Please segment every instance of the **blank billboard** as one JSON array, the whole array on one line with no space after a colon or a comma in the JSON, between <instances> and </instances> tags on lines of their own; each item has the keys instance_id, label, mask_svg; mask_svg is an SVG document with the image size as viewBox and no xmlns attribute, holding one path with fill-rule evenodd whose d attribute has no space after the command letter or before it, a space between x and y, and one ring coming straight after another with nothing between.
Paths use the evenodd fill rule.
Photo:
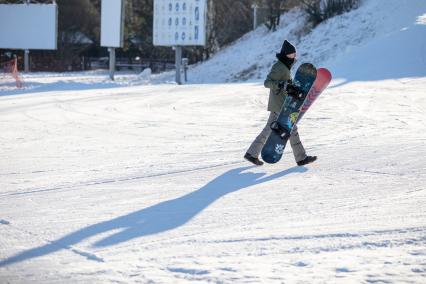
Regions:
<instances>
[{"instance_id":1,"label":"blank billboard","mask_svg":"<svg viewBox=\"0 0 426 284\"><path fill-rule=\"evenodd\" d=\"M118 48L123 46L124 10L124 0L102 0L101 9L101 46L108 47L116 47Z\"/></svg>"},{"instance_id":2,"label":"blank billboard","mask_svg":"<svg viewBox=\"0 0 426 284\"><path fill-rule=\"evenodd\" d=\"M167 46L186 46L199 45L204 46L206 42L207 4L207 0L154 0L154 7L153 40L154 45Z\"/></svg>"},{"instance_id":3,"label":"blank billboard","mask_svg":"<svg viewBox=\"0 0 426 284\"><path fill-rule=\"evenodd\" d=\"M0 4L0 48L9 49L43 49L52 50L57 49L57 4Z\"/></svg>"}]
</instances>

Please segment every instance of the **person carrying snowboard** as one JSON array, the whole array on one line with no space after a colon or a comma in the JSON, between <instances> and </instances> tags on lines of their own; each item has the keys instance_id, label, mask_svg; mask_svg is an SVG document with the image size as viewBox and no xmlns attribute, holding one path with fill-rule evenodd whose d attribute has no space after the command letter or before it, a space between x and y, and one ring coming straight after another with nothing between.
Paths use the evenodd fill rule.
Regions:
<instances>
[{"instance_id":1,"label":"person carrying snowboard","mask_svg":"<svg viewBox=\"0 0 426 284\"><path fill-rule=\"evenodd\" d=\"M277 60L273 65L264 83L265 87L270 89L268 105L268 110L270 113L267 123L261 132L251 144L244 157L248 161L259 166L264 164L258 158L261 151L272 131L270 126L272 122L276 121L279 115L282 106L287 95L298 96L298 89L291 84L291 75L290 70L296 60L296 49L291 43L285 40L282 46L280 53L276 54ZM308 156L300 140L296 125L294 125L290 138L290 142L297 165L300 166L308 164L316 160L317 156Z\"/></svg>"}]
</instances>

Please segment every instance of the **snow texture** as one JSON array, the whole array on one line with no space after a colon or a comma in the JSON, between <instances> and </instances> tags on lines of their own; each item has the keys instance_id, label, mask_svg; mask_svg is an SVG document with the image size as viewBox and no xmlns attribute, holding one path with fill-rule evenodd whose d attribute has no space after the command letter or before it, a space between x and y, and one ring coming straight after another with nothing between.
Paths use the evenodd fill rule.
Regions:
<instances>
[{"instance_id":1,"label":"snow texture","mask_svg":"<svg viewBox=\"0 0 426 284\"><path fill-rule=\"evenodd\" d=\"M0 85L0 283L424 283L426 278L426 130L426 60L426 1L369 0L356 10L327 21L308 33L300 30L306 18L297 10L284 15L282 29L270 34L261 27L220 52L210 60L189 69L190 84L180 86L173 83L174 74L117 74L115 82L108 81L108 73L101 71L56 74L52 73L24 74L25 89L19 90ZM334 80L299 123L299 133L308 153L319 157L316 162L305 167L296 167L289 146L279 164L253 167L242 159L246 149L265 124L268 90L263 87L263 81L285 37L297 43L299 62L310 61L333 70Z\"/></svg>"}]
</instances>

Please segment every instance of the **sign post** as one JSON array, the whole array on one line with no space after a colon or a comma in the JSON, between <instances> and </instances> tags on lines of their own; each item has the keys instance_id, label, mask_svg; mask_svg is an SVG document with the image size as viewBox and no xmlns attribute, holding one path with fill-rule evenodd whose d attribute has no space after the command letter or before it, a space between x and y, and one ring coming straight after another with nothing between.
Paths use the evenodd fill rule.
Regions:
<instances>
[{"instance_id":1,"label":"sign post","mask_svg":"<svg viewBox=\"0 0 426 284\"><path fill-rule=\"evenodd\" d=\"M153 44L156 46L165 46L174 47L175 51L176 79L177 84L181 84L182 47L187 46L206 46L207 5L207 0L154 0Z\"/></svg>"},{"instance_id":2,"label":"sign post","mask_svg":"<svg viewBox=\"0 0 426 284\"><path fill-rule=\"evenodd\" d=\"M29 73L30 70L29 65L30 67L29 59L29 55L30 51L27 49L25 49L24 52L24 71L25 73Z\"/></svg>"},{"instance_id":3,"label":"sign post","mask_svg":"<svg viewBox=\"0 0 426 284\"><path fill-rule=\"evenodd\" d=\"M108 47L109 55L109 71L110 79L113 80L114 80L115 67L116 61L115 53L115 49L114 47L110 47L109 49Z\"/></svg>"},{"instance_id":4,"label":"sign post","mask_svg":"<svg viewBox=\"0 0 426 284\"><path fill-rule=\"evenodd\" d=\"M176 46L175 49L175 56L176 74L176 83L180 85L181 83L182 85L181 76L181 71L182 53L182 47L180 46Z\"/></svg>"}]
</instances>

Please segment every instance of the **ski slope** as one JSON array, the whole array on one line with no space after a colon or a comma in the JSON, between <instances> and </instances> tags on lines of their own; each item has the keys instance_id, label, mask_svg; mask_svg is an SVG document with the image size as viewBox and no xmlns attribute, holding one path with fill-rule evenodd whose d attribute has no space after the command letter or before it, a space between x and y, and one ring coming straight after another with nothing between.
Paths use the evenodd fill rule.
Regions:
<instances>
[{"instance_id":1,"label":"ski slope","mask_svg":"<svg viewBox=\"0 0 426 284\"><path fill-rule=\"evenodd\" d=\"M266 106L265 91L260 83L251 83L179 86L163 85L36 93L1 97L1 165L0 278L7 283L158 283L213 282L232 283L255 282L273 283L290 282L367 282L422 283L426 275L426 190L426 171L425 97L426 78L420 78L344 84L328 89L301 122L300 133L308 152L319 156L319 161L306 167L296 167L291 154L287 151L281 163L255 168L244 162L242 155L263 124L267 113L258 111Z\"/></svg>"},{"instance_id":2,"label":"ski slope","mask_svg":"<svg viewBox=\"0 0 426 284\"><path fill-rule=\"evenodd\" d=\"M207 63L194 67L194 83L180 86L168 82L172 76L168 74L142 79L134 75L118 74L116 82L108 82L106 72L89 72L62 74L44 73L24 75L26 90L0 89L0 283L424 283L426 278L426 131L426 82L423 41L426 37L426 1L410 1L398 9L397 2L392 0L388 6L377 12L399 21L379 17L364 42L351 44L342 37L335 54L329 58L321 57L322 51L310 51L319 65L332 68L335 79L299 123L299 132L308 154L319 156L317 161L305 167L296 167L289 146L279 164L253 167L241 158L266 121L267 91L255 74L246 81L225 83L234 79L209 64L233 62L244 69L236 50L233 56L225 50ZM319 39L320 30L344 29L345 25L336 19L318 27L303 42ZM406 48L405 61L385 61L393 53L391 49L379 52L391 43ZM370 19L378 1L366 1L365 6L350 13L358 13L360 21ZM361 59L366 60L373 69L355 69ZM258 73L266 77L266 64Z\"/></svg>"}]
</instances>

